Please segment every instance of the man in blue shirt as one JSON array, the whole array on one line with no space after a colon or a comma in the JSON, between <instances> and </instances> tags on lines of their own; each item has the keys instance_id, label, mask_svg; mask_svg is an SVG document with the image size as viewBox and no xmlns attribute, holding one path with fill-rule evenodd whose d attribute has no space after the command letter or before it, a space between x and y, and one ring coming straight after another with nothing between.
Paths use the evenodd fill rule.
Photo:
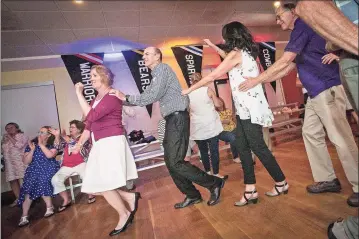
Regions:
<instances>
[{"instance_id":1,"label":"man in blue shirt","mask_svg":"<svg viewBox=\"0 0 359 239\"><path fill-rule=\"evenodd\" d=\"M359 0L344 0L322 1L305 1L303 0L298 2L297 6L295 10L298 15L319 34L323 36L329 43L327 50L332 51L344 49L341 53L339 62L342 76L342 83L346 91L348 98L356 113L358 113L359 104L358 79L359 68L358 43L358 36Z\"/></svg>"},{"instance_id":2,"label":"man in blue shirt","mask_svg":"<svg viewBox=\"0 0 359 239\"><path fill-rule=\"evenodd\" d=\"M299 74L299 78L308 92L309 98L306 107L303 129L303 138L310 163L314 179L316 183L307 187L307 191L311 193L334 192L338 192L342 189L339 180L336 178L331 159L326 144L324 127L326 128L329 139L335 145L347 177L353 188L354 193L348 198L348 204L352 206L359 206L358 181L358 150L350 127L346 117L346 96L340 81L339 70L339 66L335 60L329 64L323 64L323 57L336 59L336 56L327 55L325 48L326 41L317 34L307 25L295 15L295 4L286 4L278 8L276 12L277 22L283 30L292 30L289 42L282 57L258 77L249 79L239 86L239 90L245 91L262 82L269 82L280 79L286 75L296 66Z\"/></svg>"}]
</instances>

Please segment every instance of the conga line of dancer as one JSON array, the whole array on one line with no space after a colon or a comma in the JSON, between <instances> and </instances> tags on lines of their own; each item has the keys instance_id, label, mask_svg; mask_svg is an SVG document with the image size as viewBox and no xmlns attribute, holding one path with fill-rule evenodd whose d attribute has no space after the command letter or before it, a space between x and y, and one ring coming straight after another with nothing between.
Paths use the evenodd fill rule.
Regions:
<instances>
[{"instance_id":1,"label":"conga line of dancer","mask_svg":"<svg viewBox=\"0 0 359 239\"><path fill-rule=\"evenodd\" d=\"M118 222L109 235L114 236L126 230L134 220L141 196L139 192L128 192L120 189L128 181L138 178L136 166L131 150L128 144L122 120L123 106L145 106L159 101L161 114L165 121L165 130L163 143L165 164L174 183L180 192L184 195L184 199L174 204L174 209L181 209L196 204L201 203L204 199L195 184L208 189L209 195L207 206L213 206L219 203L223 189L228 179L228 175L219 175L219 154L218 143L224 129L217 111L224 108L224 103L207 85L228 72L232 98L235 110L235 122L228 133L234 140L230 140L233 157L241 163L244 177L244 191L234 205L240 207L250 204L257 204L260 195L256 187L256 179L252 153L257 156L273 180L273 187L264 194L269 197L280 196L289 193L289 185L283 172L276 159L264 141L262 128L271 126L274 118L267 101L261 82L268 82L278 78L283 72L277 74L273 73L278 63L261 74L256 61L259 50L249 30L241 22L232 22L223 26L222 33L224 47L220 48L206 38L205 43L212 48L224 59L218 67L204 78L199 72L192 75L193 82L189 88L183 90L175 73L170 66L162 62L162 53L159 48L149 47L144 50L143 57L145 66L151 69L152 83L139 95L130 95L113 88L114 76L110 69L102 65L94 65L91 69L91 84L98 93L89 105L82 93L84 88L81 82L75 85L76 93L85 121L71 121L70 125L74 124L78 129L71 139L64 143L59 131L46 126L42 127L37 138L33 140L25 147L26 139L21 145L27 167L24 178L24 184L19 192L16 188L17 182L13 182L18 204L22 206L23 212L19 226L28 225L28 212L33 200L42 197L47 207L45 217L53 216L54 210L51 199L53 192L51 182L63 199L59 212L64 210L72 203L68 200L63 181L66 176L56 173L60 168L55 159L62 141L65 150L63 159L76 158L78 163L74 165L65 162L64 167L75 166L82 169L80 175L83 181L81 191L89 195L89 203L95 201L95 196L102 196L118 214ZM355 159L358 155L358 149L354 145L350 151L352 157L346 160L351 164L344 167L350 179L354 193L347 204L358 207L358 180L355 174L358 170ZM196 142L200 150L204 171L185 159L190 139ZM13 123L8 127L9 135L1 144L7 153L16 140L15 136L22 131ZM325 184L336 183L334 172L331 167L332 176L309 187L308 192L317 193L326 191L318 186ZM340 86L339 73L334 85L329 90L334 94L340 95L345 93ZM282 9L277 20L283 22L286 16L290 19L290 10ZM316 160L312 156L311 163L312 168L321 166ZM310 147L309 142L315 136L307 134L306 148ZM312 79L302 77L309 90ZM41 167L48 169L45 176L38 173ZM292 23L296 22L304 29L308 28L294 18ZM317 169L313 174L319 178L321 170ZM325 42L318 36L314 36L319 43ZM342 116L343 127L349 130ZM12 181L17 180L16 176L8 178ZM353 139L348 137L350 142L355 145ZM315 79L325 85L321 79ZM295 51L289 47L287 51ZM290 62L291 70L294 63ZM334 130L328 129L329 134ZM324 51L324 46L319 49Z\"/></svg>"}]
</instances>

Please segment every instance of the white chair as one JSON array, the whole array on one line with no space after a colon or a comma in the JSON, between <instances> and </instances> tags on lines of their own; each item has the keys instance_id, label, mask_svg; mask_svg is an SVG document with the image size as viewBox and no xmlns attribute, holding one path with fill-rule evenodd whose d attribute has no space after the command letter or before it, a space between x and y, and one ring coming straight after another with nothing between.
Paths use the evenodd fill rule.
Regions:
<instances>
[{"instance_id":1,"label":"white chair","mask_svg":"<svg viewBox=\"0 0 359 239\"><path fill-rule=\"evenodd\" d=\"M75 203L75 201L74 188L81 187L82 185L82 181L79 177L80 180L80 182L76 184L73 184L72 179L72 177L76 176L80 177L79 176L79 174L75 173L73 174L68 178L69 182L69 186L66 187L66 190L70 190L71 196L72 201Z\"/></svg>"}]
</instances>

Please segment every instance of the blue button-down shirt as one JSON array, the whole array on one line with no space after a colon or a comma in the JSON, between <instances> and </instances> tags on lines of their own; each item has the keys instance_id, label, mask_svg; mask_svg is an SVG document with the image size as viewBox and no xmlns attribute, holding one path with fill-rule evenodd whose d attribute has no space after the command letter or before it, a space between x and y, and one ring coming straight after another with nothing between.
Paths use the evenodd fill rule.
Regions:
<instances>
[{"instance_id":1,"label":"blue button-down shirt","mask_svg":"<svg viewBox=\"0 0 359 239\"><path fill-rule=\"evenodd\" d=\"M341 84L339 72L339 64L335 61L330 64L322 64L322 57L328 53L325 49L326 41L316 33L303 21L298 18L295 22L293 31L291 33L290 39L285 49L288 52L292 52L297 54L295 61L298 70L299 78L302 83L304 88L308 91L308 95L313 98L322 92L330 88Z\"/></svg>"}]
</instances>

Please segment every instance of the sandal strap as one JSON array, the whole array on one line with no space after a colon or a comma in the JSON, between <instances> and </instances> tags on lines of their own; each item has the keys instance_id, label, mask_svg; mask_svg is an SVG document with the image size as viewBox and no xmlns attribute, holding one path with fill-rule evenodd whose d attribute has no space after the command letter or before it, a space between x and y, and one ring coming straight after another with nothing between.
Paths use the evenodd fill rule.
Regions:
<instances>
[{"instance_id":1,"label":"sandal strap","mask_svg":"<svg viewBox=\"0 0 359 239\"><path fill-rule=\"evenodd\" d=\"M256 189L253 191L245 191L245 194L252 194L257 193Z\"/></svg>"},{"instance_id":2,"label":"sandal strap","mask_svg":"<svg viewBox=\"0 0 359 239\"><path fill-rule=\"evenodd\" d=\"M243 196L246 201L247 203L248 201L248 197L247 199L246 194L243 195Z\"/></svg>"},{"instance_id":3,"label":"sandal strap","mask_svg":"<svg viewBox=\"0 0 359 239\"><path fill-rule=\"evenodd\" d=\"M277 193L280 194L281 192L276 188L281 188L287 186L288 185L286 181L284 184L280 184L280 185L275 184L275 187L274 187Z\"/></svg>"},{"instance_id":4,"label":"sandal strap","mask_svg":"<svg viewBox=\"0 0 359 239\"><path fill-rule=\"evenodd\" d=\"M29 216L22 216L20 219L19 225L21 225L29 222L28 217Z\"/></svg>"},{"instance_id":5,"label":"sandal strap","mask_svg":"<svg viewBox=\"0 0 359 239\"><path fill-rule=\"evenodd\" d=\"M256 189L252 190L254 191L245 191L243 196L246 201L247 202L248 202L251 197L252 199L252 197L254 193L257 193ZM248 197L247 199L246 194L251 194L250 197L249 199Z\"/></svg>"},{"instance_id":6,"label":"sandal strap","mask_svg":"<svg viewBox=\"0 0 359 239\"><path fill-rule=\"evenodd\" d=\"M63 210L69 206L71 205L69 204L65 205L61 205L58 209L59 210Z\"/></svg>"},{"instance_id":7,"label":"sandal strap","mask_svg":"<svg viewBox=\"0 0 359 239\"><path fill-rule=\"evenodd\" d=\"M277 184L274 188L276 191L278 196L280 193L280 192L277 188ZM283 187L283 185L278 187L281 187L279 188Z\"/></svg>"},{"instance_id":8,"label":"sandal strap","mask_svg":"<svg viewBox=\"0 0 359 239\"><path fill-rule=\"evenodd\" d=\"M284 184L280 184L280 185L275 184L275 187L284 187L288 185L286 181Z\"/></svg>"},{"instance_id":9,"label":"sandal strap","mask_svg":"<svg viewBox=\"0 0 359 239\"><path fill-rule=\"evenodd\" d=\"M54 207L53 206L51 207L45 208L47 209L45 213L45 217L46 216L54 214Z\"/></svg>"}]
</instances>

